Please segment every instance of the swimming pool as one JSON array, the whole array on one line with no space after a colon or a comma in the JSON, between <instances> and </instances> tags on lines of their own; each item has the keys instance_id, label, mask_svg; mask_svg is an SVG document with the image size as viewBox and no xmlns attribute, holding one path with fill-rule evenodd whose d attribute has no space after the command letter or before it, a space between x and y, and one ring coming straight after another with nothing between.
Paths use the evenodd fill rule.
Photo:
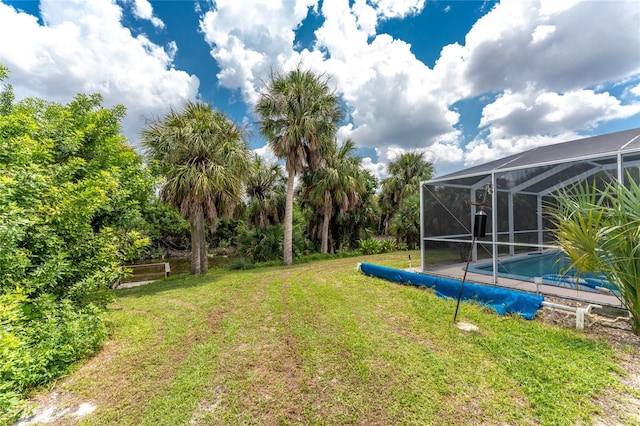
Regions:
<instances>
[{"instance_id":1,"label":"swimming pool","mask_svg":"<svg viewBox=\"0 0 640 426\"><path fill-rule=\"evenodd\" d=\"M498 276L517 280L534 282L534 277L541 277L544 284L570 288L576 288L576 284L581 290L601 291L600 289L615 290L601 273L592 273L580 274L580 278L576 278L577 274L575 270L570 267L570 262L562 251L554 250L543 252L533 252L526 255L504 259L498 261ZM468 266L468 272L493 275L493 261Z\"/></svg>"}]
</instances>

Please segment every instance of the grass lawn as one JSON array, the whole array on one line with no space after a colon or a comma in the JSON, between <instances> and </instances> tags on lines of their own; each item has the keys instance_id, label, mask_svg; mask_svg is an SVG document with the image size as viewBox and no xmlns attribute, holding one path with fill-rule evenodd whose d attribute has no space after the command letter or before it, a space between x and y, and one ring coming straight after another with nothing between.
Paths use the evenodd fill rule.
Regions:
<instances>
[{"instance_id":1,"label":"grass lawn","mask_svg":"<svg viewBox=\"0 0 640 426\"><path fill-rule=\"evenodd\" d=\"M370 278L355 271L356 262L364 261L399 268L407 267L407 252L240 271L214 270L202 277L178 276L140 287L119 291L107 314L113 335L102 351L55 387L66 403L92 402L97 410L79 420L80 424L96 425L337 424L388 425L392 424L441 425L472 424L586 424L616 416L615 421L630 425L639 421L615 410L610 401L640 397L638 390L621 384L625 372L617 365L621 351L637 357L638 347L618 348L578 332L516 317L502 317L483 307L462 303L457 319L477 325L480 332L462 332L452 322L456 302L439 299L431 291ZM414 267L419 261L419 252L412 252Z\"/></svg>"}]
</instances>

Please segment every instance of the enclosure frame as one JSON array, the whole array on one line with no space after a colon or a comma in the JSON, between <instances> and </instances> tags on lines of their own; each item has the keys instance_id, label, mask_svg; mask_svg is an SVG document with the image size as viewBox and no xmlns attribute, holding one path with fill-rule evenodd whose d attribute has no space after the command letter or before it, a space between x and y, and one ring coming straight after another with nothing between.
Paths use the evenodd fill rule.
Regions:
<instances>
[{"instance_id":1,"label":"enclosure frame","mask_svg":"<svg viewBox=\"0 0 640 426\"><path fill-rule=\"evenodd\" d=\"M473 219L479 207L470 203L463 210L466 217L460 219L452 217L462 225L469 224L462 232L440 235L429 228L429 208L434 204L427 204L427 200L441 204L446 212L453 214L442 201L445 191L460 189L468 192L468 201L478 200L478 194L488 190L487 210L490 223L487 236L472 247L472 262L478 262L478 245L490 247L490 256L493 263L492 284L499 284L498 258L500 247L508 247L509 256L513 256L517 247L529 250L553 249L558 247L544 238L549 232L544 223L543 205L545 197L550 197L555 191L589 179L596 184L610 182L625 182L627 172L632 172L640 177L640 128L628 130L539 147L422 182L420 187L421 259L421 268L424 273L427 267L426 251L428 243L463 243L468 247L472 242ZM515 195L536 196L535 229L516 231L514 224L514 199ZM531 233L536 235L535 243L518 243L515 236L519 233ZM498 198L507 196L506 212L499 212ZM507 223L506 231L499 230L501 223ZM508 241L499 241L505 235Z\"/></svg>"}]
</instances>

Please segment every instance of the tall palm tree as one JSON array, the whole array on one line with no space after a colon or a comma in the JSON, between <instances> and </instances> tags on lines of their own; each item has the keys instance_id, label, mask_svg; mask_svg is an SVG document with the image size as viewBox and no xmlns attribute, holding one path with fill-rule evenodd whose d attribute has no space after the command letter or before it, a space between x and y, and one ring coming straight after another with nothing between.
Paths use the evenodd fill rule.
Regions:
<instances>
[{"instance_id":1,"label":"tall palm tree","mask_svg":"<svg viewBox=\"0 0 640 426\"><path fill-rule=\"evenodd\" d=\"M278 224L282 223L284 218L285 196L285 190L286 186L284 174L280 165L276 163L268 163L255 154L252 166L246 182L246 196L248 197L247 214L247 224L249 228L255 227L264 228L270 225Z\"/></svg>"},{"instance_id":2,"label":"tall palm tree","mask_svg":"<svg viewBox=\"0 0 640 426\"><path fill-rule=\"evenodd\" d=\"M325 154L324 166L303 175L303 184L304 188L302 196L312 204L316 206L323 217L321 232L321 254L329 253L330 223L335 211L340 214L353 211L362 203L361 193L365 190L363 183L358 179L360 159L352 154L356 144L348 139L339 148L334 141L332 148Z\"/></svg>"},{"instance_id":3,"label":"tall palm tree","mask_svg":"<svg viewBox=\"0 0 640 426\"><path fill-rule=\"evenodd\" d=\"M205 273L208 269L205 230L205 221L214 229L218 218L229 216L241 200L242 190L242 179L249 167L248 148L240 128L221 112L213 110L209 104L199 101L187 103L180 112L172 110L163 117L150 122L142 132L142 140L148 159L158 166L163 173L165 178L160 194L163 200L179 209L180 213L191 224L191 274Z\"/></svg>"},{"instance_id":4,"label":"tall palm tree","mask_svg":"<svg viewBox=\"0 0 640 426\"><path fill-rule=\"evenodd\" d=\"M259 127L262 135L266 137L271 148L278 157L284 159L287 178L284 231L283 256L285 265L291 265L293 258L292 246L293 236L293 205L295 177L306 168L316 169L321 163L322 155L334 140L338 123L342 116L338 98L329 86L327 77L323 74L317 75L308 70L303 70L299 67L285 75L274 73L265 90L261 93L255 109L260 118Z\"/></svg>"},{"instance_id":5,"label":"tall palm tree","mask_svg":"<svg viewBox=\"0 0 640 426\"><path fill-rule=\"evenodd\" d=\"M395 160L390 162L387 166L389 176L382 181L382 186L380 202L383 215L383 222L384 233L388 234L390 221L396 210L402 206L405 199L412 195L419 194L420 182L431 178L434 170L432 164L424 159L424 152L416 151L411 151L400 155Z\"/></svg>"}]
</instances>

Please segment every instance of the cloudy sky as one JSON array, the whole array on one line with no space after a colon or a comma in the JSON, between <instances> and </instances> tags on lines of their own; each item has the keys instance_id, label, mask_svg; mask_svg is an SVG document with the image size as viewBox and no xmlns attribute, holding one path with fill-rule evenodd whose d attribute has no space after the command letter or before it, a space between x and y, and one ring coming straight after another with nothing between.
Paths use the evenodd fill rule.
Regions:
<instances>
[{"instance_id":1,"label":"cloudy sky","mask_svg":"<svg viewBox=\"0 0 640 426\"><path fill-rule=\"evenodd\" d=\"M139 143L139 132L146 119L161 116L169 107L180 108L186 100L203 99L252 130L251 147L267 157L269 153L254 124L253 106L272 69L287 71L301 62L307 68L328 74L347 111L338 138L353 138L367 168L379 176L385 176L385 164L401 152L419 149L434 163L437 175L541 145L587 136L640 127L640 1L598 0L520 0L490 1L456 0L209 0L193 1L103 0L58 0L24 1L0 0L0 62L11 70L9 80L18 98L33 96L67 103L77 93L102 93L106 105L124 104L129 110L122 129L134 147Z\"/></svg>"}]
</instances>

